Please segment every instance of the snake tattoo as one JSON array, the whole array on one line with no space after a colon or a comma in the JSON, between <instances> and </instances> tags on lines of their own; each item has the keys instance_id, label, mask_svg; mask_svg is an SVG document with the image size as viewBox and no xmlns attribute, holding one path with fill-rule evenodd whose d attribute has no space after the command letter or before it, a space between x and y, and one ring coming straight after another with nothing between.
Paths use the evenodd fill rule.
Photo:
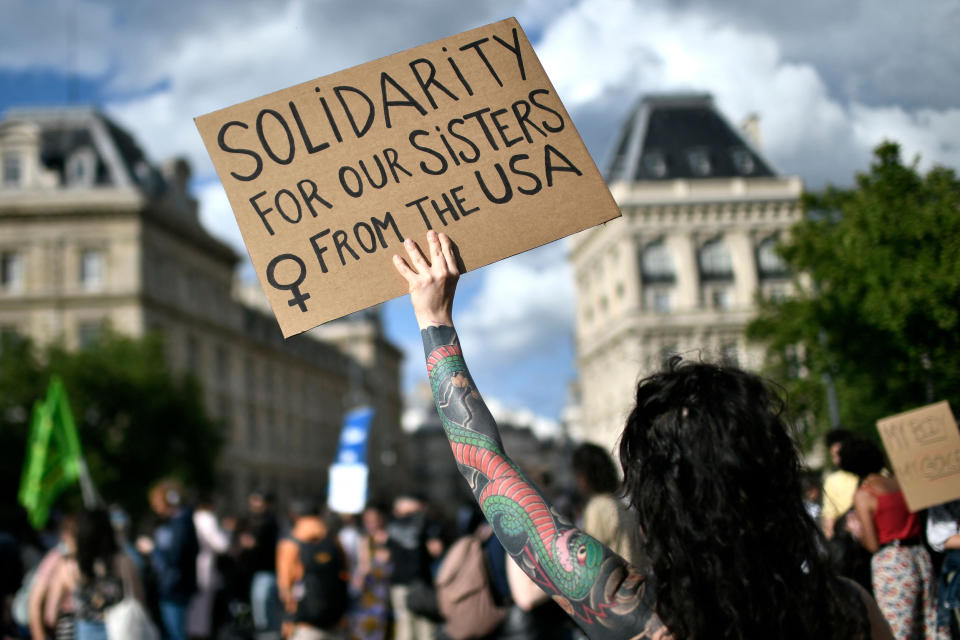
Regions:
<instances>
[{"instance_id":1,"label":"snake tattoo","mask_svg":"<svg viewBox=\"0 0 960 640\"><path fill-rule=\"evenodd\" d=\"M552 510L540 492L504 451L496 424L471 379L453 327L428 327L423 332L427 369L436 407L459 469L470 484L481 510L508 552L541 588L552 595L565 611L575 619L591 638L669 638L668 632L653 612L653 590L648 582L622 559L589 535L566 522Z\"/></svg>"}]
</instances>

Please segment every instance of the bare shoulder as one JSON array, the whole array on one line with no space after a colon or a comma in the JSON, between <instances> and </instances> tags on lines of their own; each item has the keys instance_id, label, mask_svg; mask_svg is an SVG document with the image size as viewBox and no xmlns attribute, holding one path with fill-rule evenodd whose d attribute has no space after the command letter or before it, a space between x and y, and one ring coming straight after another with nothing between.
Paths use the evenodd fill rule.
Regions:
<instances>
[{"instance_id":1,"label":"bare shoulder","mask_svg":"<svg viewBox=\"0 0 960 640\"><path fill-rule=\"evenodd\" d=\"M857 593L864 605L865 610L867 614L871 630L871 640L892 640L894 639L891 629L880 611L876 602L872 596L861 586L855 582L846 578L840 578L847 584Z\"/></svg>"}]
</instances>

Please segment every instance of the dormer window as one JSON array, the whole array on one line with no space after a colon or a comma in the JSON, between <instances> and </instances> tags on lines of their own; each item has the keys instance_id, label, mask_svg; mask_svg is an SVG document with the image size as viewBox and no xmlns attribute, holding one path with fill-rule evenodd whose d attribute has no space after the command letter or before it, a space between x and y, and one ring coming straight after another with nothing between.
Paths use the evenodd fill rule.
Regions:
<instances>
[{"instance_id":1,"label":"dormer window","mask_svg":"<svg viewBox=\"0 0 960 640\"><path fill-rule=\"evenodd\" d=\"M688 162L693 175L700 177L710 176L712 168L708 150L704 148L695 148L689 150L687 154Z\"/></svg>"},{"instance_id":2,"label":"dormer window","mask_svg":"<svg viewBox=\"0 0 960 640\"><path fill-rule=\"evenodd\" d=\"M745 148L739 147L731 150L731 158L737 172L741 175L751 175L754 173L756 166L752 153Z\"/></svg>"},{"instance_id":3,"label":"dormer window","mask_svg":"<svg viewBox=\"0 0 960 640\"><path fill-rule=\"evenodd\" d=\"M2 157L2 182L4 187L17 187L22 185L23 179L23 157L21 153L17 151L5 151Z\"/></svg>"},{"instance_id":4,"label":"dormer window","mask_svg":"<svg viewBox=\"0 0 960 640\"><path fill-rule=\"evenodd\" d=\"M96 156L93 150L88 147L81 147L73 152L68 158L65 169L65 180L67 185L72 186L91 186L94 182L96 167Z\"/></svg>"},{"instance_id":5,"label":"dormer window","mask_svg":"<svg viewBox=\"0 0 960 640\"><path fill-rule=\"evenodd\" d=\"M667 172L667 166L666 159L662 151L658 150L652 150L644 153L642 160L644 171L647 177L656 178L662 178L666 176Z\"/></svg>"}]
</instances>

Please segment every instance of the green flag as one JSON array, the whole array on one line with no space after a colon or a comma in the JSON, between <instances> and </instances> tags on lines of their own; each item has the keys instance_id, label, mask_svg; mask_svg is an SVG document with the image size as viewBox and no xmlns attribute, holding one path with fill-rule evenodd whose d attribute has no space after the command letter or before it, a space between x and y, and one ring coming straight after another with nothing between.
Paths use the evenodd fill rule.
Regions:
<instances>
[{"instance_id":1,"label":"green flag","mask_svg":"<svg viewBox=\"0 0 960 640\"><path fill-rule=\"evenodd\" d=\"M31 524L39 530L46 524L52 504L63 489L80 479L85 470L80 444L68 398L59 377L54 376L49 386L46 399L35 403L18 499L28 512Z\"/></svg>"}]
</instances>

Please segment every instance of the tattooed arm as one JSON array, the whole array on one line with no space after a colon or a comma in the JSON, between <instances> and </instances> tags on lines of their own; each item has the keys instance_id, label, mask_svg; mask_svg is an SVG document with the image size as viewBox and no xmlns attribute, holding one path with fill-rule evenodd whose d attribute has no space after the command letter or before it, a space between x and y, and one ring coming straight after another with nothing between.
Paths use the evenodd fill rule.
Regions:
<instances>
[{"instance_id":1,"label":"tattooed arm","mask_svg":"<svg viewBox=\"0 0 960 640\"><path fill-rule=\"evenodd\" d=\"M612 551L559 516L504 451L498 428L467 370L452 322L452 303L459 271L451 242L445 235L428 232L429 261L410 239L405 244L409 262L395 255L395 266L408 283L423 341L433 396L456 461L488 521L505 548L524 571L560 604L592 639L665 638L669 635L654 612L654 591L651 583Z\"/></svg>"}]
</instances>

